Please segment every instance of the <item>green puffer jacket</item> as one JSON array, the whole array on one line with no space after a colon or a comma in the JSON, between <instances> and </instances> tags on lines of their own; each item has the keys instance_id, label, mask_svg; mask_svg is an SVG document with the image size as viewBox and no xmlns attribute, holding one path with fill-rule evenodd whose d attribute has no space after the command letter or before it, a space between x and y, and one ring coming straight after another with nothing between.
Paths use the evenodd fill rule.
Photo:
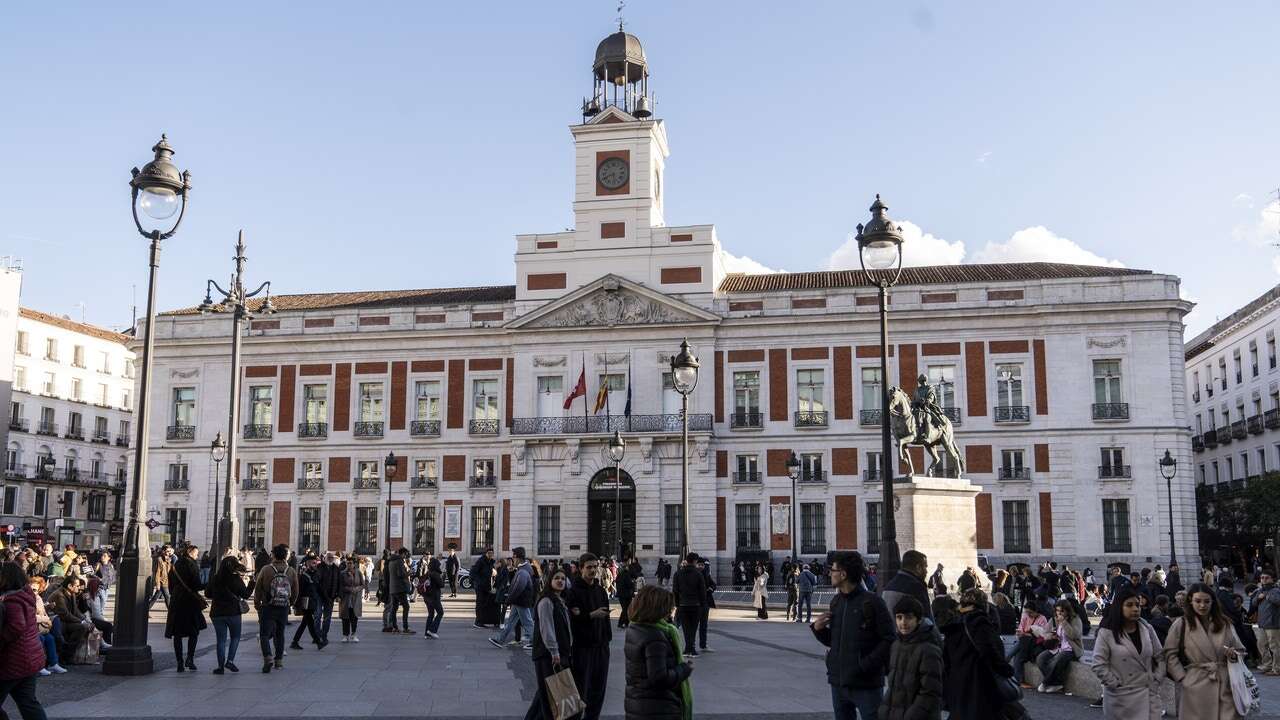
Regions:
<instances>
[{"instance_id":1,"label":"green puffer jacket","mask_svg":"<svg viewBox=\"0 0 1280 720\"><path fill-rule=\"evenodd\" d=\"M924 619L909 636L899 636L892 645L887 680L887 693L878 710L879 720L941 720L943 659L938 632L930 619Z\"/></svg>"}]
</instances>

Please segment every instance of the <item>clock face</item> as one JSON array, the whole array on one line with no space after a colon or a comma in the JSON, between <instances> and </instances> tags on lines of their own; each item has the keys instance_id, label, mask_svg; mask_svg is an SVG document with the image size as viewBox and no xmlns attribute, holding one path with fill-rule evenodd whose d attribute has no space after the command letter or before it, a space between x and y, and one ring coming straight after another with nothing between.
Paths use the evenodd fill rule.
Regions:
<instances>
[{"instance_id":1,"label":"clock face","mask_svg":"<svg viewBox=\"0 0 1280 720\"><path fill-rule=\"evenodd\" d=\"M627 183L629 176L629 167L627 162L621 158L614 157L606 159L598 165L597 176L600 185L609 190L616 190L622 187Z\"/></svg>"}]
</instances>

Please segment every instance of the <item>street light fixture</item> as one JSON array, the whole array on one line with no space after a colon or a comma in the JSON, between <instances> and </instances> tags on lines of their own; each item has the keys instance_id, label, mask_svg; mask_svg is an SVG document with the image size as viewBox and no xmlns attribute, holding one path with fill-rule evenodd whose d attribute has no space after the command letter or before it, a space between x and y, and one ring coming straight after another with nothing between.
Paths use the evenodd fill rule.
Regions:
<instances>
[{"instance_id":1,"label":"street light fixture","mask_svg":"<svg viewBox=\"0 0 1280 720\"><path fill-rule=\"evenodd\" d=\"M689 533L688 528L690 512L689 505L688 450L688 397L697 385L699 364L697 359L691 352L686 338L681 343L679 354L671 357L670 364L674 389L680 394L682 399L681 418L682 473L681 477L682 507L681 526L681 560L689 554Z\"/></svg>"},{"instance_id":2,"label":"street light fixture","mask_svg":"<svg viewBox=\"0 0 1280 720\"><path fill-rule=\"evenodd\" d=\"M1168 504L1170 552L1170 567L1177 564L1176 555L1171 482L1176 475L1177 469L1177 460L1172 456L1170 451L1166 449L1162 458L1158 462L1161 474L1166 480Z\"/></svg>"},{"instance_id":3,"label":"street light fixture","mask_svg":"<svg viewBox=\"0 0 1280 720\"><path fill-rule=\"evenodd\" d=\"M220 464L226 455L227 444L221 432L218 432L210 447L210 457L215 462L214 485L214 507L213 514L215 518L219 518L218 507L219 498L218 493L218 485L220 474ZM219 546L220 529L216 522L214 526L213 545L214 549ZM216 565L220 555L214 555Z\"/></svg>"},{"instance_id":4,"label":"street light fixture","mask_svg":"<svg viewBox=\"0 0 1280 720\"><path fill-rule=\"evenodd\" d=\"M896 523L894 518L893 471L893 448L889 416L888 348L887 335L888 289L897 283L901 275L903 234L900 226L886 215L887 208L878 195L870 208L872 217L866 225L858 224L856 238L859 250L859 259L864 273L878 289L880 335L881 383L881 437L882 441L881 464L881 480L882 488L880 565L883 583L887 583L900 568L901 557L896 538Z\"/></svg>"},{"instance_id":5,"label":"street light fixture","mask_svg":"<svg viewBox=\"0 0 1280 720\"><path fill-rule=\"evenodd\" d=\"M791 481L791 494L789 518L791 546L792 555L796 563L800 563L800 553L796 541L795 518L796 492L796 484L800 474L801 463L796 454L792 451L785 463L788 475Z\"/></svg>"},{"instance_id":6,"label":"street light fixture","mask_svg":"<svg viewBox=\"0 0 1280 720\"><path fill-rule=\"evenodd\" d=\"M385 548L390 551L391 534L392 483L399 464L399 459L395 456L394 452L390 452L384 460L385 476L388 489L386 516L386 543Z\"/></svg>"},{"instance_id":7,"label":"street light fixture","mask_svg":"<svg viewBox=\"0 0 1280 720\"><path fill-rule=\"evenodd\" d=\"M104 660L102 673L112 675L138 675L151 673L154 669L152 653L147 641L149 611L146 594L146 585L151 573L150 557L140 536L145 517L151 375L151 361L154 348L154 328L156 283L161 242L175 234L184 216L191 185L189 172L177 170L171 159L174 151L164 135L152 149L155 157L140 170L135 167L131 172L131 211L138 232L150 241L148 288L142 359L139 381L133 485L119 573L115 618L115 643ZM146 219L145 225L139 214L140 209Z\"/></svg>"},{"instance_id":8,"label":"street light fixture","mask_svg":"<svg viewBox=\"0 0 1280 720\"><path fill-rule=\"evenodd\" d=\"M608 454L614 463L615 475L614 479L615 489L614 520L616 561L620 566L623 560L622 553L621 530L622 516L620 506L620 490L621 486L620 469L620 464L625 454L625 443L616 429L608 444Z\"/></svg>"},{"instance_id":9,"label":"street light fixture","mask_svg":"<svg viewBox=\"0 0 1280 720\"><path fill-rule=\"evenodd\" d=\"M243 283L243 273L246 260L243 229L237 239L234 273L228 289L224 289L211 279L206 281L206 296L198 308L201 314L218 313L230 313L232 318L231 380L230 384L226 452L228 467L225 483L222 514L215 533L214 558L220 558L226 548L233 548L237 546L234 479L240 386L240 343L243 321L257 314L269 315L275 312L270 296L270 281L265 282L251 292L247 292ZM248 301L266 291L265 299L252 313L249 309ZM214 289L219 293L219 300L215 305L213 297Z\"/></svg>"}]
</instances>

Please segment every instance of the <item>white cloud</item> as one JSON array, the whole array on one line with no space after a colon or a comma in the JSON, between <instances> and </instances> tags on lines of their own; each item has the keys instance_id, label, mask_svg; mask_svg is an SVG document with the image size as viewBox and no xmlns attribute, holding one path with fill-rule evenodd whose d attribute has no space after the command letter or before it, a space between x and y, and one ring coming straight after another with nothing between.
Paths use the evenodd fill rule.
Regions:
<instances>
[{"instance_id":1,"label":"white cloud","mask_svg":"<svg viewBox=\"0 0 1280 720\"><path fill-rule=\"evenodd\" d=\"M777 273L786 271L771 268L746 256L738 257L721 249L720 257L723 268L728 273L763 274Z\"/></svg>"},{"instance_id":2,"label":"white cloud","mask_svg":"<svg viewBox=\"0 0 1280 720\"><path fill-rule=\"evenodd\" d=\"M1247 193L1239 193L1232 201L1233 207L1242 208L1254 208L1254 197Z\"/></svg>"},{"instance_id":3,"label":"white cloud","mask_svg":"<svg viewBox=\"0 0 1280 720\"><path fill-rule=\"evenodd\" d=\"M903 232L903 265L907 266L960 264L964 259L966 251L963 241L949 242L924 231L916 224L906 220L899 222ZM856 238L851 234L842 245L828 257L827 269L860 269L859 254Z\"/></svg>"},{"instance_id":4,"label":"white cloud","mask_svg":"<svg viewBox=\"0 0 1280 720\"><path fill-rule=\"evenodd\" d=\"M988 150L983 152L976 158L975 162L978 164L985 164L992 155L992 151Z\"/></svg>"},{"instance_id":5,"label":"white cloud","mask_svg":"<svg viewBox=\"0 0 1280 720\"><path fill-rule=\"evenodd\" d=\"M972 261L979 263L1048 262L1117 267L1124 267L1119 261L1105 258L1085 249L1073 241L1057 235L1044 226L1034 226L1017 231L1006 242L990 242L973 256Z\"/></svg>"},{"instance_id":6,"label":"white cloud","mask_svg":"<svg viewBox=\"0 0 1280 720\"><path fill-rule=\"evenodd\" d=\"M1245 223L1235 226L1232 232L1234 238L1239 241L1251 244L1257 247L1267 247L1280 242L1280 199L1269 203L1260 210L1252 223Z\"/></svg>"}]
</instances>

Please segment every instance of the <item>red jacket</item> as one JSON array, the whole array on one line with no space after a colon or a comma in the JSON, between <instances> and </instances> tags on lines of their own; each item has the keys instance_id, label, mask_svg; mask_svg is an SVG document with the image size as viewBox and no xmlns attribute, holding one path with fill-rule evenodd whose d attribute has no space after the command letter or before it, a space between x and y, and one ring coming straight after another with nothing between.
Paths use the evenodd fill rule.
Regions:
<instances>
[{"instance_id":1,"label":"red jacket","mask_svg":"<svg viewBox=\"0 0 1280 720\"><path fill-rule=\"evenodd\" d=\"M36 620L36 597L29 588L24 587L18 590L7 592L0 596L0 602L3 606L3 625L0 629L0 680L10 680L23 679L37 674L45 666L45 653L39 638L39 630Z\"/></svg>"}]
</instances>

